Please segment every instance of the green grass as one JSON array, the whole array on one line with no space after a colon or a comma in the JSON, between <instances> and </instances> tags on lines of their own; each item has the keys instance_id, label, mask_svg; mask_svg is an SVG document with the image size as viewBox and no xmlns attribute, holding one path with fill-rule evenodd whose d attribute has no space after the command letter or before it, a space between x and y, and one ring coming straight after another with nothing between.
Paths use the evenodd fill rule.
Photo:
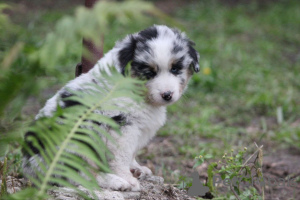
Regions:
<instances>
[{"instance_id":1,"label":"green grass","mask_svg":"<svg viewBox=\"0 0 300 200\"><path fill-rule=\"evenodd\" d=\"M200 64L206 68L211 68L215 77L211 82L206 78L213 75L205 75L203 70L193 78L192 82L185 99L169 108L171 120L161 131L161 135L174 134L182 135L184 139L188 134L188 140L192 140L193 136L216 138L235 144L235 140L246 140L252 137L259 141L262 132L261 119L265 119L269 122L265 136L272 135L271 139L282 141L276 134L286 129L285 138L294 135L295 129L290 128L289 124L299 119L300 103L300 95L299 91L300 81L300 60L299 47L300 37L299 33L300 27L300 15L298 11L300 4L293 1L282 3L271 3L262 9L256 4L231 6L225 6L213 1L204 1L199 3L194 3L177 12L176 17L184 21L187 32L196 43L201 56ZM244 129L252 125L261 128L257 134L249 137ZM277 107L282 107L284 120L282 124L277 124ZM180 127L174 127L174 122L179 120L177 116L180 116L180 122L175 123ZM295 142L299 147L299 137ZM169 131L175 129L177 131Z\"/></svg>"},{"instance_id":2,"label":"green grass","mask_svg":"<svg viewBox=\"0 0 300 200\"><path fill-rule=\"evenodd\" d=\"M299 150L300 144L300 131L299 127L300 109L300 53L299 44L300 16L299 12L300 4L295 1L290 1L283 3L271 3L262 8L255 4L230 6L221 4L215 1L203 1L192 4L176 12L175 17L182 21L186 26L186 32L197 44L196 48L201 54L200 64L203 70L194 76L185 97L179 102L169 107L169 119L167 124L160 130L159 135L165 137L174 137L182 141L174 146L180 150L180 156L174 156L174 160L187 159L191 160L203 150L217 159L232 148L253 147L253 142L265 146L267 154L272 155L280 149L293 147ZM280 106L282 108L283 120L282 124L277 122L277 110ZM182 168L180 173L187 173L181 162L177 168ZM166 176L167 181L175 181L170 176ZM207 68L211 68L211 74L207 74ZM168 173L172 174L173 170Z\"/></svg>"}]
</instances>

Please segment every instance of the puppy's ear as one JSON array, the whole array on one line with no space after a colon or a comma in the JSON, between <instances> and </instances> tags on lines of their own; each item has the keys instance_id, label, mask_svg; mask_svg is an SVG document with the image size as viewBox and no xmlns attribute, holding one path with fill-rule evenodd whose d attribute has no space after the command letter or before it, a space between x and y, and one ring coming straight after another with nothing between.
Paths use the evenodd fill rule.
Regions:
<instances>
[{"instance_id":1,"label":"puppy's ear","mask_svg":"<svg viewBox=\"0 0 300 200\"><path fill-rule=\"evenodd\" d=\"M200 69L199 62L200 55L199 54L193 47L195 44L194 42L190 41L189 40L188 49L189 47L188 53L189 55L192 59L191 66L196 73L199 72Z\"/></svg>"},{"instance_id":2,"label":"puppy's ear","mask_svg":"<svg viewBox=\"0 0 300 200\"><path fill-rule=\"evenodd\" d=\"M133 35L129 35L122 41L118 44L120 49L119 49L118 53L117 57L118 55L119 68L120 66L121 72L124 76L125 74L125 68L129 62L133 59L135 50L136 48L136 41Z\"/></svg>"}]
</instances>

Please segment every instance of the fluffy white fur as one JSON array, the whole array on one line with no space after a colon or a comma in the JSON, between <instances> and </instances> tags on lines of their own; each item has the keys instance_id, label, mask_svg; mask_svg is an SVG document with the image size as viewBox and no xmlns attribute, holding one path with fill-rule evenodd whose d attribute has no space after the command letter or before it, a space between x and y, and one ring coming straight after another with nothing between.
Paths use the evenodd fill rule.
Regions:
<instances>
[{"instance_id":1,"label":"fluffy white fur","mask_svg":"<svg viewBox=\"0 0 300 200\"><path fill-rule=\"evenodd\" d=\"M166 120L166 106L177 101L181 96L186 88L189 80L194 71L198 72L199 68L198 61L199 55L192 46L192 42L186 38L184 34L175 29L168 28L167 26L153 26L143 32L136 33L128 36L116 44L114 48L105 54L89 72L78 77L70 82L47 101L45 107L41 109L36 119L47 116L51 116L56 109L58 104L63 107L64 103L61 99L61 95L67 89L76 90L88 88L87 84L95 79L95 75L99 75L99 68L110 74L110 66L115 66L120 73L124 72L125 65L132 60L132 68L134 77L147 79L146 87L148 88L148 93L145 98L145 103L141 108L132 107L126 115L126 121L131 122L127 125L121 126L121 136L111 131L117 145L107 143L109 150L114 154L114 159L109 162L112 173L103 175L96 176L100 186L116 190L139 191L140 185L137 176L141 177L152 174L151 170L137 163L135 157L138 151L146 145L155 135L159 128L165 124ZM33 164L34 156L28 159L26 157L23 164L25 173L32 173L29 163ZM114 116L121 113L108 113L107 116Z\"/></svg>"}]
</instances>

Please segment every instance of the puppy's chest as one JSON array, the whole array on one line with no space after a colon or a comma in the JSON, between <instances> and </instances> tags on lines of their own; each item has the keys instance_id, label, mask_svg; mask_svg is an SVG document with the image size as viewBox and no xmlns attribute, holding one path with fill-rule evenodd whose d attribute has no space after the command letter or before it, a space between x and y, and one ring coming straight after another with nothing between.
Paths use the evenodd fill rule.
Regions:
<instances>
[{"instance_id":1,"label":"puppy's chest","mask_svg":"<svg viewBox=\"0 0 300 200\"><path fill-rule=\"evenodd\" d=\"M154 107L146 107L140 111L132 114L135 119L135 126L137 126L140 131L139 135L141 139L142 140L146 142L152 138L153 137L154 137L159 128L160 128L165 124L166 120L166 108L164 107L158 107L160 108Z\"/></svg>"}]
</instances>

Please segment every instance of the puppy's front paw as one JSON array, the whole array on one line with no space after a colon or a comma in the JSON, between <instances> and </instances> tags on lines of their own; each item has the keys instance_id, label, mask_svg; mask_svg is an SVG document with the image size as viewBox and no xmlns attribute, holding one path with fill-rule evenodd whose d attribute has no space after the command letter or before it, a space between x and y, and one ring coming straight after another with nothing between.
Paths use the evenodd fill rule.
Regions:
<instances>
[{"instance_id":1,"label":"puppy's front paw","mask_svg":"<svg viewBox=\"0 0 300 200\"><path fill-rule=\"evenodd\" d=\"M140 191L141 190L139 181L135 178L133 177L131 178L125 179L128 181L131 186L131 191Z\"/></svg>"},{"instance_id":2,"label":"puppy's front paw","mask_svg":"<svg viewBox=\"0 0 300 200\"><path fill-rule=\"evenodd\" d=\"M134 177L138 178L142 178L146 176L150 176L152 175L152 171L147 167L143 166L139 166L138 168L134 168L130 169L131 172Z\"/></svg>"},{"instance_id":3,"label":"puppy's front paw","mask_svg":"<svg viewBox=\"0 0 300 200\"><path fill-rule=\"evenodd\" d=\"M151 176L152 175L152 171L147 167L145 166L141 166L142 172L144 174L148 176Z\"/></svg>"},{"instance_id":4,"label":"puppy's front paw","mask_svg":"<svg viewBox=\"0 0 300 200\"><path fill-rule=\"evenodd\" d=\"M113 179L110 184L110 187L109 188L113 190L120 191L131 191L131 185L125 180L121 178L117 178L119 179Z\"/></svg>"},{"instance_id":5,"label":"puppy's front paw","mask_svg":"<svg viewBox=\"0 0 300 200\"><path fill-rule=\"evenodd\" d=\"M140 185L137 179L136 179L132 177L124 179L114 174L106 174L102 175L98 175L97 177L97 181L100 187L101 187L117 191L140 191Z\"/></svg>"},{"instance_id":6,"label":"puppy's front paw","mask_svg":"<svg viewBox=\"0 0 300 200\"><path fill-rule=\"evenodd\" d=\"M100 174L102 175L97 175L97 181L99 186L103 188L112 189L110 190L124 191L128 191L131 189L131 185L125 180L118 176L114 174Z\"/></svg>"}]
</instances>

